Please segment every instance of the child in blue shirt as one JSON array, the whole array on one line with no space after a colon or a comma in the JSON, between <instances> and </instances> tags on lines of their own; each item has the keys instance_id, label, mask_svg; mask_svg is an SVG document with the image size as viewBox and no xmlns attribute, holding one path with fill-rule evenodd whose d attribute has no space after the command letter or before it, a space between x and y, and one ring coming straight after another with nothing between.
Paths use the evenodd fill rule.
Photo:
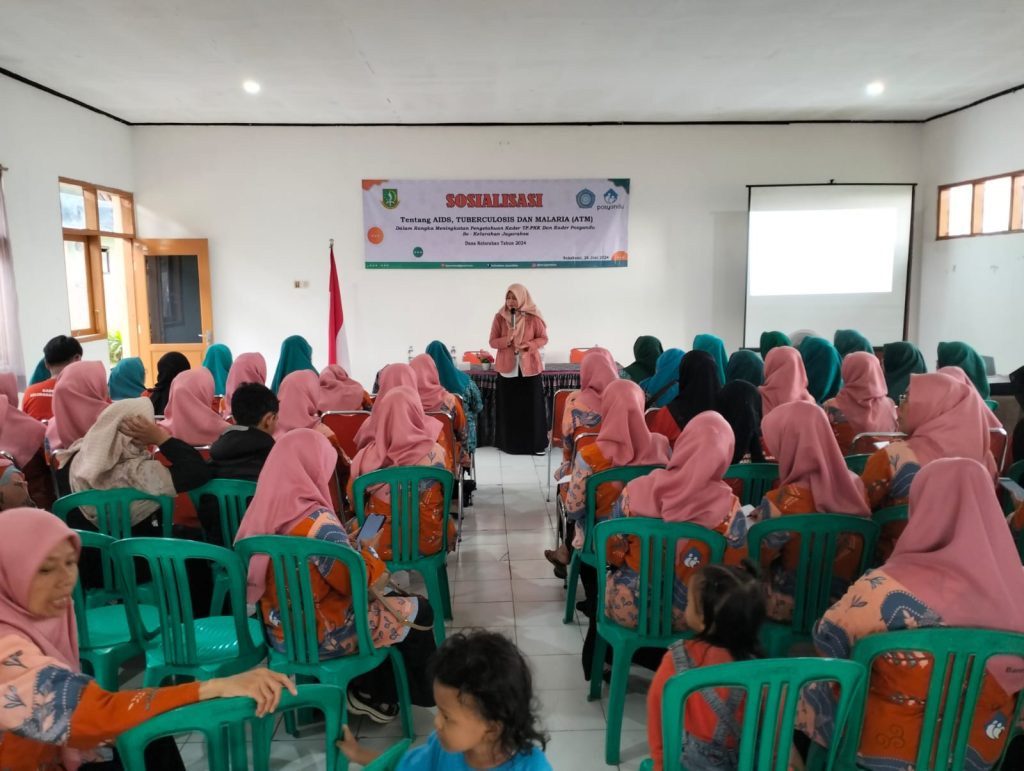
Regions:
<instances>
[{"instance_id":1,"label":"child in blue shirt","mask_svg":"<svg viewBox=\"0 0 1024 771\"><path fill-rule=\"evenodd\" d=\"M446 639L436 652L431 668L437 712L434 719L434 730L426 744L407 751L397 766L398 771L552 771L543 753L547 737L538 726L529 666L517 647L501 634L477 630L469 634L456 634ZM366 765L380 754L359 745L346 726L343 740L337 744L348 760Z\"/></svg>"}]
</instances>

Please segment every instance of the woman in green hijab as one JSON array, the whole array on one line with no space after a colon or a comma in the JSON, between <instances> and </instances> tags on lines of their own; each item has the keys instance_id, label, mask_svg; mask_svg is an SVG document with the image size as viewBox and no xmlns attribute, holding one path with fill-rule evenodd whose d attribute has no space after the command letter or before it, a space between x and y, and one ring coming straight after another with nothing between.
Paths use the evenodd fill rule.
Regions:
<instances>
[{"instance_id":1,"label":"woman in green hijab","mask_svg":"<svg viewBox=\"0 0 1024 771\"><path fill-rule=\"evenodd\" d=\"M662 342L653 336L645 335L637 338L633 347L635 361L624 369L625 376L634 382L638 383L654 375L658 358L663 352Z\"/></svg>"},{"instance_id":2,"label":"woman in green hijab","mask_svg":"<svg viewBox=\"0 0 1024 771\"><path fill-rule=\"evenodd\" d=\"M889 397L898 404L901 397L908 390L911 374L922 374L928 372L922 353L914 344L903 341L885 344L883 351L883 366Z\"/></svg>"},{"instance_id":3,"label":"woman in green hijab","mask_svg":"<svg viewBox=\"0 0 1024 771\"><path fill-rule=\"evenodd\" d=\"M29 385L33 385L50 379L52 376L48 368L46 367L45 358L39 360L30 378Z\"/></svg>"},{"instance_id":4,"label":"woman in green hijab","mask_svg":"<svg viewBox=\"0 0 1024 771\"><path fill-rule=\"evenodd\" d=\"M826 339L809 335L803 339L799 348L804 364L808 380L807 390L815 399L820 404L836 395L842 386L841 371L842 360L837 349Z\"/></svg>"},{"instance_id":5,"label":"woman in green hijab","mask_svg":"<svg viewBox=\"0 0 1024 771\"><path fill-rule=\"evenodd\" d=\"M792 345L790 338L784 333L780 331L766 331L761 334L760 341L760 351L762 358L765 358L770 350L776 347L788 346Z\"/></svg>"},{"instance_id":6,"label":"woman in green hijab","mask_svg":"<svg viewBox=\"0 0 1024 771\"><path fill-rule=\"evenodd\" d=\"M710 334L699 334L694 338L693 345L693 350L698 350L706 352L711 356L715 363L717 368L719 379L719 388L726 382L726 360L727 356L724 343L721 338Z\"/></svg>"},{"instance_id":7,"label":"woman in green hijab","mask_svg":"<svg viewBox=\"0 0 1024 771\"><path fill-rule=\"evenodd\" d=\"M202 366L207 369L213 374L215 386L214 394L221 397L225 394L226 381L233 361L232 353L226 345L220 344L215 344L208 347Z\"/></svg>"},{"instance_id":8,"label":"woman in green hijab","mask_svg":"<svg viewBox=\"0 0 1024 771\"><path fill-rule=\"evenodd\" d=\"M462 398L467 425L467 452L472 455L477 446L477 422L479 414L483 409L482 395L478 387L468 374L459 370L452 358L450 351L441 341L435 340L426 347L426 353L433 359L438 371L439 381L445 390Z\"/></svg>"},{"instance_id":9,"label":"woman in green hijab","mask_svg":"<svg viewBox=\"0 0 1024 771\"><path fill-rule=\"evenodd\" d=\"M961 368L972 382L983 399L990 399L990 387L984 361L974 348L962 342L954 341L950 342L940 342L938 346L938 369L947 366L956 366Z\"/></svg>"},{"instance_id":10,"label":"woman in green hijab","mask_svg":"<svg viewBox=\"0 0 1024 771\"><path fill-rule=\"evenodd\" d=\"M145 369L141 358L135 357L129 357L121 360L111 369L108 381L108 391L112 401L134 398L140 397L145 390Z\"/></svg>"},{"instance_id":11,"label":"woman in green hijab","mask_svg":"<svg viewBox=\"0 0 1024 771\"><path fill-rule=\"evenodd\" d=\"M726 367L726 382L731 382L737 380L742 380L759 387L764 381L764 363L761 357L756 352L742 349L733 353L730 357Z\"/></svg>"},{"instance_id":12,"label":"woman in green hijab","mask_svg":"<svg viewBox=\"0 0 1024 771\"><path fill-rule=\"evenodd\" d=\"M874 354L873 347L866 337L856 330L850 329L840 329L835 332L834 339L834 345L842 358L850 353L861 351Z\"/></svg>"},{"instance_id":13,"label":"woman in green hijab","mask_svg":"<svg viewBox=\"0 0 1024 771\"><path fill-rule=\"evenodd\" d=\"M282 381L287 375L297 371L306 370L317 371L311 360L312 348L308 342L301 336L295 335L287 338L283 341L279 359L271 387L276 395Z\"/></svg>"}]
</instances>

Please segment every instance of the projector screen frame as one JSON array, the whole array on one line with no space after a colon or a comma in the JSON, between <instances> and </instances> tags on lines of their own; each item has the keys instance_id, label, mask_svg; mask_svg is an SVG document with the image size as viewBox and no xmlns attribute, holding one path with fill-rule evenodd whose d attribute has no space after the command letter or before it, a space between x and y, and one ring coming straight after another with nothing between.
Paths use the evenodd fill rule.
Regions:
<instances>
[{"instance_id":1,"label":"projector screen frame","mask_svg":"<svg viewBox=\"0 0 1024 771\"><path fill-rule=\"evenodd\" d=\"M749 226L752 194L753 188L804 187L842 187L847 186L870 187L909 187L911 192L909 230L902 330L902 341L908 340L909 328L910 304L914 251L916 193L917 183L883 182L839 182L829 180L825 182L746 184L748 194L747 207L748 220L747 247L745 259L743 328L743 341L746 346L746 327L750 282L750 230Z\"/></svg>"}]
</instances>

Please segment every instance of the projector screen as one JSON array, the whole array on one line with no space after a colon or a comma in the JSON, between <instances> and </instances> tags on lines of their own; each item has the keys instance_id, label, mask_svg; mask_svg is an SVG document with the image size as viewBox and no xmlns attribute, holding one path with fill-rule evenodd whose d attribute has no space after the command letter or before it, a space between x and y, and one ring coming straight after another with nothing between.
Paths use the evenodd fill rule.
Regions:
<instances>
[{"instance_id":1,"label":"projector screen","mask_svg":"<svg viewBox=\"0 0 1024 771\"><path fill-rule=\"evenodd\" d=\"M762 330L779 330L788 334L799 329L810 329L831 341L836 328L856 328L876 345L903 339L913 202L913 185L843 185L750 186L749 191L747 281L744 346L757 347Z\"/></svg>"}]
</instances>

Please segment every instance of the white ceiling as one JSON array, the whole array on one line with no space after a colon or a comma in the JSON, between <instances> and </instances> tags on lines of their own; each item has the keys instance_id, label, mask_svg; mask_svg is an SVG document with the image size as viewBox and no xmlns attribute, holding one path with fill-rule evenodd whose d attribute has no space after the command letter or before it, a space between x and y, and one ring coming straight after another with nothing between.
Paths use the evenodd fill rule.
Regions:
<instances>
[{"instance_id":1,"label":"white ceiling","mask_svg":"<svg viewBox=\"0 0 1024 771\"><path fill-rule=\"evenodd\" d=\"M0 0L0 67L132 122L429 123L656 121L883 120L927 118L1024 82L1024 0L689 0L683 3L617 0L418 0L158 0ZM883 97L867 98L863 87L877 78L888 84ZM261 82L264 91L253 98L240 89L247 77Z\"/></svg>"}]
</instances>

